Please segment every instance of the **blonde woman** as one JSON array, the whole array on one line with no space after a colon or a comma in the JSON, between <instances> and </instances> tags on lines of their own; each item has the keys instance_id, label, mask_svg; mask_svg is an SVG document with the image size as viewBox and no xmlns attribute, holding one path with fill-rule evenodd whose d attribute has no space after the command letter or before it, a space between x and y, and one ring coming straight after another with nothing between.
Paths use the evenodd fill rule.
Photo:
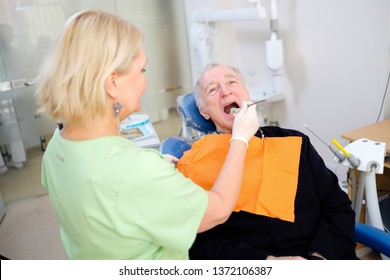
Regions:
<instances>
[{"instance_id":1,"label":"blonde woman","mask_svg":"<svg viewBox=\"0 0 390 280\"><path fill-rule=\"evenodd\" d=\"M240 189L247 143L259 127L254 106L244 108L236 117L229 153L222 171L211 191L204 190L182 175L156 150L141 148L119 135L119 125L122 120L141 109L140 99L147 85L145 70L147 59L143 49L143 36L137 27L112 14L96 10L85 10L71 17L53 53L48 60L38 80L37 96L42 108L53 118L63 123L63 128L55 132L45 151L42 166L42 182L49 194L60 225L62 242L70 259L188 259L188 251L195 238L197 232L202 232L224 222L232 212Z\"/></svg>"}]
</instances>

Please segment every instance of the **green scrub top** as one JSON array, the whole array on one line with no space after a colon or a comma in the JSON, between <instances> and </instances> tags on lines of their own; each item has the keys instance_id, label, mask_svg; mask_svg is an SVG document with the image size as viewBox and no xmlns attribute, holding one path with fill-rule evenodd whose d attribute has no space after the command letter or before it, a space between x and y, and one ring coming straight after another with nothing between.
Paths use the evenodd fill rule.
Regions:
<instances>
[{"instance_id":1,"label":"green scrub top","mask_svg":"<svg viewBox=\"0 0 390 280\"><path fill-rule=\"evenodd\" d=\"M156 150L140 148L130 141L122 137L114 136L82 141L72 141L64 139L57 130L50 141L44 154L42 165L42 183L49 193L52 204L60 224L61 240L70 259L188 259L188 251L194 241L198 228L207 206L207 193L184 176Z\"/></svg>"}]
</instances>

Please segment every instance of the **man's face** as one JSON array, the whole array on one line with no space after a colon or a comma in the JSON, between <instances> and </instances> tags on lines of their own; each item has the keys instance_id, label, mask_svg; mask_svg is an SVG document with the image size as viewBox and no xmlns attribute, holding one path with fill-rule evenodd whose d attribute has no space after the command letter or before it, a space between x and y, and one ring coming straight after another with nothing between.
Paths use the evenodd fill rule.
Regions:
<instances>
[{"instance_id":1,"label":"man's face","mask_svg":"<svg viewBox=\"0 0 390 280\"><path fill-rule=\"evenodd\" d=\"M201 98L204 104L203 108L199 108L201 114L207 119L211 119L215 124L218 130L225 133L231 133L234 120L234 116L230 112L230 108L240 108L243 101L249 101L250 99L249 93L246 87L242 81L238 73L231 68L226 66L215 66L203 74L199 85Z\"/></svg>"}]
</instances>

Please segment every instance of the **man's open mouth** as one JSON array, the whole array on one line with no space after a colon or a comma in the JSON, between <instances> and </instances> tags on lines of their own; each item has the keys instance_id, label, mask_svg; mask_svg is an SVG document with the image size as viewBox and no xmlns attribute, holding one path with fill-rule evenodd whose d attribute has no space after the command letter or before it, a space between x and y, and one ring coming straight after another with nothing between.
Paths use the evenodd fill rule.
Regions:
<instances>
[{"instance_id":1,"label":"man's open mouth","mask_svg":"<svg viewBox=\"0 0 390 280\"><path fill-rule=\"evenodd\" d=\"M234 103L231 103L227 105L224 107L224 111L226 114L230 114L231 113L231 109L233 108L238 109L236 108L240 108L238 104L236 102L232 102Z\"/></svg>"}]
</instances>

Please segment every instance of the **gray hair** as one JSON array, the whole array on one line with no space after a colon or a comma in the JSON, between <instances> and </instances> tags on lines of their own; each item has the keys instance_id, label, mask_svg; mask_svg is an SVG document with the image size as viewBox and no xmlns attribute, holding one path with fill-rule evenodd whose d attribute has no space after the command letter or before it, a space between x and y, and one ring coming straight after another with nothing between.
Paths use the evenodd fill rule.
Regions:
<instances>
[{"instance_id":1,"label":"gray hair","mask_svg":"<svg viewBox=\"0 0 390 280\"><path fill-rule=\"evenodd\" d=\"M202 94L200 86L200 83L205 73L209 71L211 69L218 66L225 66L230 68L237 73L240 78L241 79L242 79L241 74L239 69L235 67L217 63L211 63L207 65L206 65L200 74L196 82L194 89L194 97L197 107L200 109L204 107L204 104L202 98Z\"/></svg>"}]
</instances>

